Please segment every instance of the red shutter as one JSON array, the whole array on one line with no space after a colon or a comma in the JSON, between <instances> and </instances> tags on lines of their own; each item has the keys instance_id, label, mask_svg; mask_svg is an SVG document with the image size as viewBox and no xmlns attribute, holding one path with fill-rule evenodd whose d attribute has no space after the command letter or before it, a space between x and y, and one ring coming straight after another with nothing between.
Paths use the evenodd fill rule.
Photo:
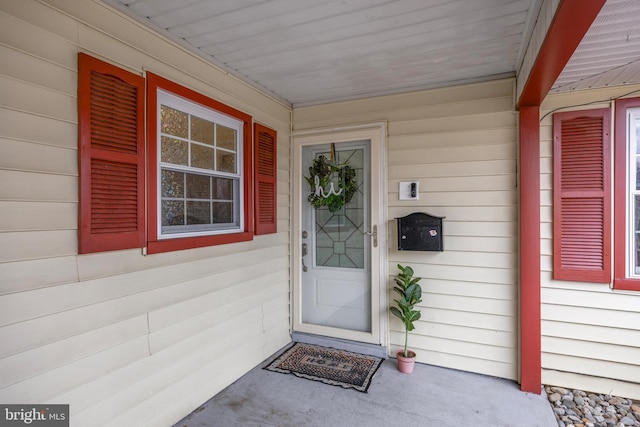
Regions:
<instances>
[{"instance_id":1,"label":"red shutter","mask_svg":"<svg viewBox=\"0 0 640 427\"><path fill-rule=\"evenodd\" d=\"M276 149L277 145L277 135L276 131L256 123L254 124L255 180L255 207L256 211L255 218L255 235L264 234L275 233L277 229L277 153Z\"/></svg>"},{"instance_id":2,"label":"red shutter","mask_svg":"<svg viewBox=\"0 0 640 427\"><path fill-rule=\"evenodd\" d=\"M79 214L79 254L140 247L144 246L144 78L84 54L80 52L78 60L79 180L80 193Z\"/></svg>"},{"instance_id":3,"label":"red shutter","mask_svg":"<svg viewBox=\"0 0 640 427\"><path fill-rule=\"evenodd\" d=\"M609 283L611 279L611 194L610 109L598 109L585 111L558 113L554 115L554 277L558 280L567 280L604 283Z\"/></svg>"}]
</instances>

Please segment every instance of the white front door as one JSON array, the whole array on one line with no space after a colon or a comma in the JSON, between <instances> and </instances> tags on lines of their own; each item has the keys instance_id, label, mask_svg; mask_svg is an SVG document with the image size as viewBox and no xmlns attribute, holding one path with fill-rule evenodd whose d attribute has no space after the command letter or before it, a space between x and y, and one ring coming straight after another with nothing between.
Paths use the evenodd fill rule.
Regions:
<instances>
[{"instance_id":1,"label":"white front door","mask_svg":"<svg viewBox=\"0 0 640 427\"><path fill-rule=\"evenodd\" d=\"M382 140L380 127L365 131L361 130L324 134L316 134L295 137L298 190L296 206L299 213L293 220L297 230L294 245L296 255L294 281L294 331L380 344L381 260L381 176L380 171ZM339 169L333 175L332 183L321 185L313 178L324 160ZM353 185L352 197L346 202L347 192L340 189L340 182ZM356 174L350 179L347 172L349 168ZM341 198L337 206L328 201ZM321 200L313 205L310 199Z\"/></svg>"}]
</instances>

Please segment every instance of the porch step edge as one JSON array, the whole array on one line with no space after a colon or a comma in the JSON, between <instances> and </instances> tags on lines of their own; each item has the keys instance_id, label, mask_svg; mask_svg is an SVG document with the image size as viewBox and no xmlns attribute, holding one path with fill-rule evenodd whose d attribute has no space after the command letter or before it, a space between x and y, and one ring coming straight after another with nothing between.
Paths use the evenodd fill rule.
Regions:
<instances>
[{"instance_id":1,"label":"porch step edge","mask_svg":"<svg viewBox=\"0 0 640 427\"><path fill-rule=\"evenodd\" d=\"M333 348L377 357L384 359L388 359L388 350L385 346L328 337L298 332L295 332L291 334L292 341L297 342Z\"/></svg>"}]
</instances>

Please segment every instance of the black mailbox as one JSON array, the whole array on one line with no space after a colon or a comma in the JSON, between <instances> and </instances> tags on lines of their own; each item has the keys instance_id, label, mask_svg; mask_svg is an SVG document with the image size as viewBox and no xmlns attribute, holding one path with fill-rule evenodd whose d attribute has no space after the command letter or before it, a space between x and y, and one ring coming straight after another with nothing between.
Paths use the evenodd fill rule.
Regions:
<instances>
[{"instance_id":1,"label":"black mailbox","mask_svg":"<svg viewBox=\"0 0 640 427\"><path fill-rule=\"evenodd\" d=\"M443 221L444 217L440 217L418 212L397 219L398 239L398 250L413 251L443 251Z\"/></svg>"}]
</instances>

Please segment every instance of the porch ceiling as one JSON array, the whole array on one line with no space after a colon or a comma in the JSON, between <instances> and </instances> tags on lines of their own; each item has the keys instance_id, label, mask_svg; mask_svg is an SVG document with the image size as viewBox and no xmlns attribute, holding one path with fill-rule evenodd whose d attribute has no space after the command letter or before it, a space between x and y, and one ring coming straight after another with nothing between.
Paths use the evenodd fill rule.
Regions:
<instances>
[{"instance_id":1,"label":"porch ceiling","mask_svg":"<svg viewBox=\"0 0 640 427\"><path fill-rule=\"evenodd\" d=\"M290 105L302 106L480 81L516 75L543 0L152 0L103 0L169 37L231 73ZM554 86L554 91L566 91L591 87L640 82L640 5L637 0L608 0L597 21Z\"/></svg>"},{"instance_id":2,"label":"porch ceiling","mask_svg":"<svg viewBox=\"0 0 640 427\"><path fill-rule=\"evenodd\" d=\"M640 2L636 0L607 0L603 8L551 89L552 93L637 83L640 82Z\"/></svg>"}]
</instances>

